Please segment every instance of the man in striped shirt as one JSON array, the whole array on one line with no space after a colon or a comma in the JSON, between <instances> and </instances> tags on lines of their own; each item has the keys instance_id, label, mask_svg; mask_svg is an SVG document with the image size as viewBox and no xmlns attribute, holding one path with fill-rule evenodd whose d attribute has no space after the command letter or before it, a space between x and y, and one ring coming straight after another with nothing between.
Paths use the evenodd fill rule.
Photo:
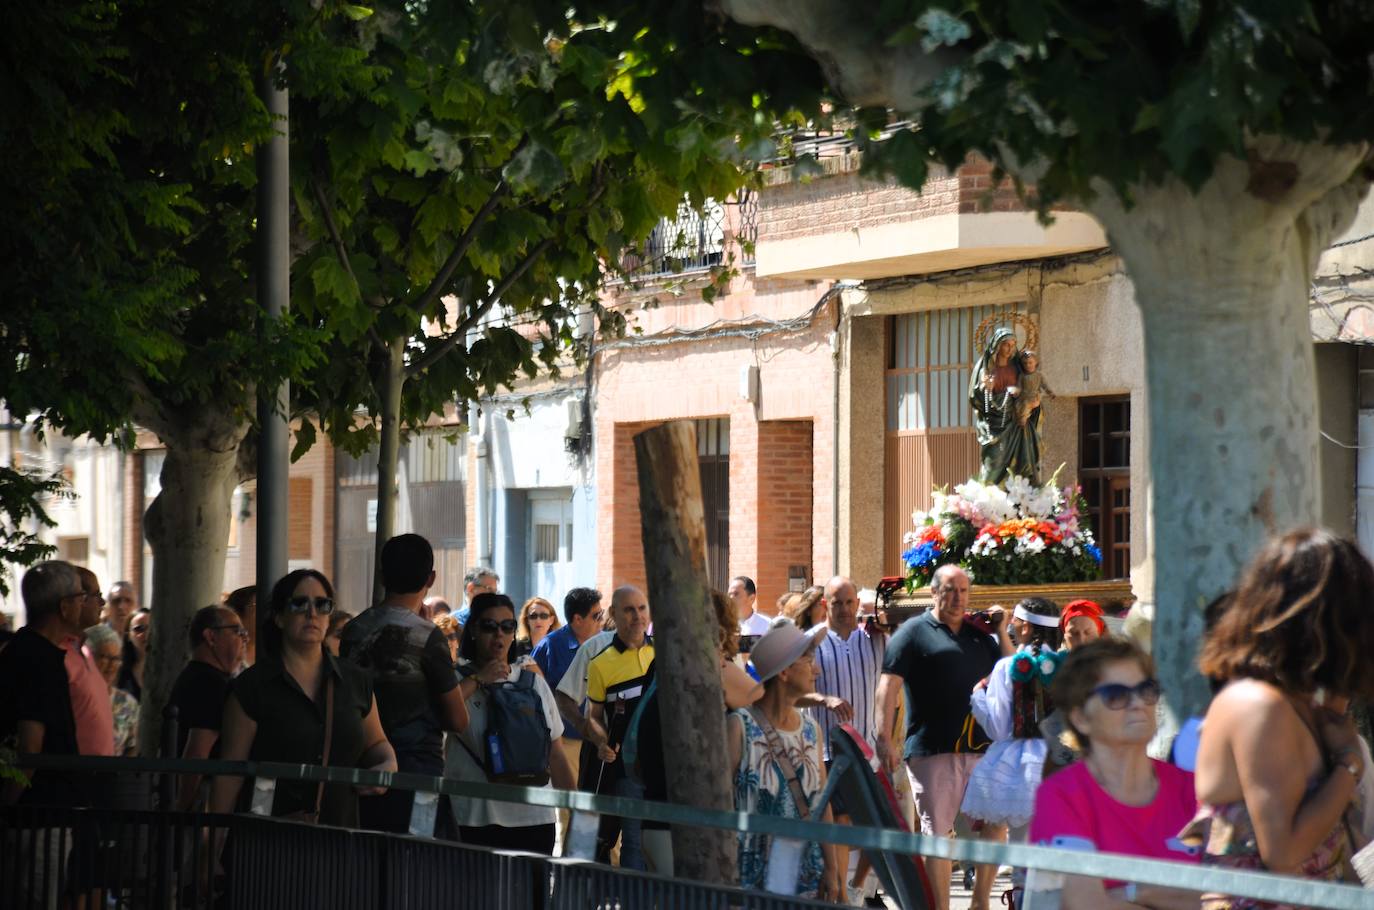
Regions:
<instances>
[{"instance_id":1,"label":"man in striped shirt","mask_svg":"<svg viewBox=\"0 0 1374 910\"><path fill-rule=\"evenodd\" d=\"M886 637L873 625L859 626L858 619L860 602L857 587L851 579L836 575L825 586L826 618L824 635L817 638L814 660L818 673L815 686L817 692L826 698L826 705L812 709L823 731L823 756L828 770L832 762L829 737L831 729L838 724L850 723L869 744L875 741L879 718L875 709L876 690L885 655ZM844 805L837 801L832 804L837 822L848 823ZM846 865L840 866L848 885L855 870Z\"/></svg>"}]
</instances>

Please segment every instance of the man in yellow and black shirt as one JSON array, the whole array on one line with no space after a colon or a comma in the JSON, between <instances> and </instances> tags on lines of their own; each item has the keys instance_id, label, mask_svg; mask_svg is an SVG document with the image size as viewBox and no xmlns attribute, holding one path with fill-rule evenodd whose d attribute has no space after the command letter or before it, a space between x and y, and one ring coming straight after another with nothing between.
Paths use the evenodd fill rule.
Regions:
<instances>
[{"instance_id":1,"label":"man in yellow and black shirt","mask_svg":"<svg viewBox=\"0 0 1374 910\"><path fill-rule=\"evenodd\" d=\"M582 788L601 794L643 798L642 787L626 773L619 749L636 707L648 686L654 657L654 647L648 633L650 615L645 594L636 588L627 586L613 592L611 607L616 625L616 635L611 644L590 662L588 669L589 722L587 726L587 739L596 750L597 761L584 761ZM598 835L597 860L606 863L618 834L621 839L620 865L626 868L645 869L638 821L603 815Z\"/></svg>"}]
</instances>

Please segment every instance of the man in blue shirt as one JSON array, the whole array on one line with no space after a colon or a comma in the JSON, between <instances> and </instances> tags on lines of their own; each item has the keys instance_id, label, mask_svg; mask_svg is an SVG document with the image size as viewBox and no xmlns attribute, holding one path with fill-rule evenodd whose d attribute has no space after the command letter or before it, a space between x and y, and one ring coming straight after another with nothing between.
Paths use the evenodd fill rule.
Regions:
<instances>
[{"instance_id":1,"label":"man in blue shirt","mask_svg":"<svg viewBox=\"0 0 1374 910\"><path fill-rule=\"evenodd\" d=\"M464 584L464 602L458 611L453 615L460 628L466 625L470 614L470 605L474 597L483 593L499 593L500 577L494 570L487 566L480 564L471 568L465 573Z\"/></svg>"},{"instance_id":2,"label":"man in blue shirt","mask_svg":"<svg viewBox=\"0 0 1374 910\"><path fill-rule=\"evenodd\" d=\"M564 611L566 624L548 635L534 648L532 656L539 666L550 688L556 688L572 662L580 645L602 629L604 611L601 605L602 594L593 588L578 587L570 590L564 598Z\"/></svg>"}]
</instances>

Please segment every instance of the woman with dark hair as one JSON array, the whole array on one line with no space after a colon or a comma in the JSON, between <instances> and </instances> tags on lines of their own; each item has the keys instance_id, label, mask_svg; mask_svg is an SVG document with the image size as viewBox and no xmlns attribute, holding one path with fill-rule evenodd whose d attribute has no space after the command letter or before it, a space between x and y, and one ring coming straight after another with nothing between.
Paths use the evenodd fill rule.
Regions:
<instances>
[{"instance_id":1,"label":"woman with dark hair","mask_svg":"<svg viewBox=\"0 0 1374 910\"><path fill-rule=\"evenodd\" d=\"M224 605L233 610L239 617L248 633L242 661L244 667L250 666L256 661L257 629L257 586L250 585L235 589L224 598Z\"/></svg>"},{"instance_id":2,"label":"woman with dark hair","mask_svg":"<svg viewBox=\"0 0 1374 910\"><path fill-rule=\"evenodd\" d=\"M258 662L234 679L225 707L221 739L221 757L228 761L254 760L396 772L396 756L383 731L369 677L364 671L331 655L324 642L334 605L332 584L315 569L298 569L283 577L272 589L268 615L262 627ZM382 791L376 788L351 789L348 785L282 781L277 783L272 810L273 816L293 816L332 825L358 827L358 792L368 795ZM219 775L213 785L212 812L231 812L238 802L243 778Z\"/></svg>"},{"instance_id":3,"label":"woman with dark hair","mask_svg":"<svg viewBox=\"0 0 1374 910\"><path fill-rule=\"evenodd\" d=\"M1203 674L1224 686L1208 708L1197 755L1196 788L1201 810L1185 835L1202 849L1204 863L1238 869L1263 869L1320 880L1341 881L1350 846L1343 820L1366 768L1349 707L1351 700L1374 698L1374 617L1368 605L1374 586L1374 569L1355 544L1323 529L1295 530L1267 544L1249 565L1203 646L1198 664ZM1256 901L1205 894L1203 908L1218 910L1259 906Z\"/></svg>"},{"instance_id":4,"label":"woman with dark hair","mask_svg":"<svg viewBox=\"0 0 1374 910\"><path fill-rule=\"evenodd\" d=\"M576 774L561 743L563 723L554 698L542 675L520 667L514 646L518 626L514 604L505 594L483 593L472 598L468 621L463 627L459 648L461 688L470 720L464 732L450 735L444 776L460 780L479 782L488 780L482 757L487 755L487 740L492 690L503 685L524 686L538 693L550 739L548 770L552 787L576 790ZM553 808L477 799L453 799L449 804L464 843L504 849L517 849L551 855L554 847L556 812Z\"/></svg>"},{"instance_id":5,"label":"woman with dark hair","mask_svg":"<svg viewBox=\"0 0 1374 910\"><path fill-rule=\"evenodd\" d=\"M1040 723L1054 710L1049 689L1062 657L1058 649L1061 641L1058 606L1044 598L1028 597L1019 602L1012 613L1011 627L1019 647L1015 653L996 662L988 678L978 684L971 697L971 712L992 742L971 774L961 809L965 815L995 825L1024 826L1031 819L1036 791L1040 784L1048 747L1040 731Z\"/></svg>"},{"instance_id":6,"label":"woman with dark hair","mask_svg":"<svg viewBox=\"0 0 1374 910\"><path fill-rule=\"evenodd\" d=\"M122 646L122 662L116 682L116 686L132 695L135 700L141 701L149 638L151 631L151 612L144 608L140 608L129 617L128 630Z\"/></svg>"},{"instance_id":7,"label":"woman with dark hair","mask_svg":"<svg viewBox=\"0 0 1374 910\"><path fill-rule=\"evenodd\" d=\"M1070 651L1055 675L1050 692L1084 758L1043 780L1037 792L1029 836L1031 844L1195 863L1197 856L1177 835L1195 812L1192 775L1148 756L1146 749L1156 731L1156 708L1161 692L1150 657L1133 640L1106 637ZM1154 886L1069 875L1063 881L1062 906L1068 910L1139 906L1154 908L1198 908L1199 894Z\"/></svg>"}]
</instances>

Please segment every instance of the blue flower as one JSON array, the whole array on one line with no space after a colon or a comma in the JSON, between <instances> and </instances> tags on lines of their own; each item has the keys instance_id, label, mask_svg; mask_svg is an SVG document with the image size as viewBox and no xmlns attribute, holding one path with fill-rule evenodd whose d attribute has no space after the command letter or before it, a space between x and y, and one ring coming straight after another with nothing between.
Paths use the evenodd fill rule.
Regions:
<instances>
[{"instance_id":1,"label":"blue flower","mask_svg":"<svg viewBox=\"0 0 1374 910\"><path fill-rule=\"evenodd\" d=\"M941 554L939 547L933 541L925 541L903 552L902 559L909 568L923 568L933 565Z\"/></svg>"},{"instance_id":2,"label":"blue flower","mask_svg":"<svg viewBox=\"0 0 1374 910\"><path fill-rule=\"evenodd\" d=\"M1094 544L1087 544L1085 548L1088 554L1093 558L1096 563L1101 564L1102 562L1102 553L1100 548Z\"/></svg>"}]
</instances>

